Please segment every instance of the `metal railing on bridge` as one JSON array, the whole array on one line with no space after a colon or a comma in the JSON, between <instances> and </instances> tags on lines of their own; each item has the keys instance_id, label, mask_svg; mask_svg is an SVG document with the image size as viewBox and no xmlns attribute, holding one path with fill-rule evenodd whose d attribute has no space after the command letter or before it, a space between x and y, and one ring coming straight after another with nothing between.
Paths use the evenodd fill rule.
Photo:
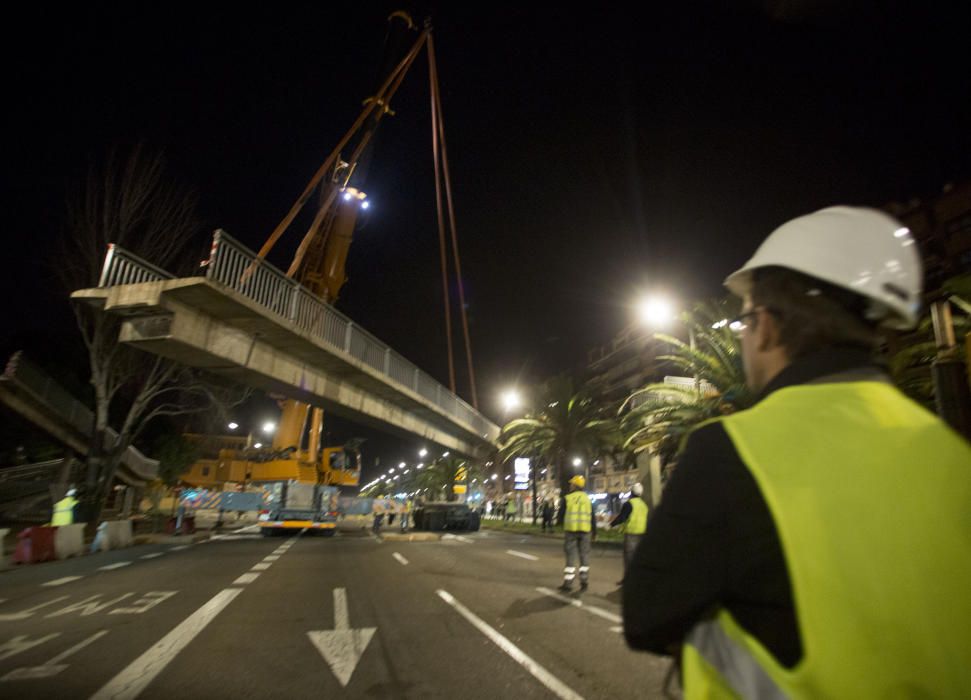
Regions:
<instances>
[{"instance_id":1,"label":"metal railing on bridge","mask_svg":"<svg viewBox=\"0 0 971 700\"><path fill-rule=\"evenodd\" d=\"M485 417L431 377L341 313L223 231L219 229L214 233L210 257L204 264L207 279L225 286L255 302L266 310L285 319L316 339L360 361L392 382L409 389L435 405L452 418L473 428L477 434L487 437L492 425ZM101 278L102 287L175 278L170 274L112 244L106 257Z\"/></svg>"}]
</instances>

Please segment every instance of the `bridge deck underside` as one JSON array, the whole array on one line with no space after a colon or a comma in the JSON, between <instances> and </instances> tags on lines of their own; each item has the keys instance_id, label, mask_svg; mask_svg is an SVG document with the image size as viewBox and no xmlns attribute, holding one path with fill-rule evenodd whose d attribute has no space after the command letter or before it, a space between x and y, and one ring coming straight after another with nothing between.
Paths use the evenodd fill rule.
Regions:
<instances>
[{"instance_id":1,"label":"bridge deck underside","mask_svg":"<svg viewBox=\"0 0 971 700\"><path fill-rule=\"evenodd\" d=\"M74 297L104 306L106 311L127 316L119 340L185 364L217 373L253 387L281 394L320 407L353 420L424 439L469 456L485 455L497 439L498 427L490 424L481 432L451 416L417 392L394 381L348 353L313 336L234 291L202 277L77 291Z\"/></svg>"}]
</instances>

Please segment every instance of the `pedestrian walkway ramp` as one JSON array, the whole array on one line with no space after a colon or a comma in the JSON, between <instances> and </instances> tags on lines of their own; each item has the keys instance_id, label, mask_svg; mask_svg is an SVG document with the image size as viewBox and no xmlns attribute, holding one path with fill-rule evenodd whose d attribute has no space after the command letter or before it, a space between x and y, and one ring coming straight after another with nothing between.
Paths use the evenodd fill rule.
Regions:
<instances>
[{"instance_id":1,"label":"pedestrian walkway ramp","mask_svg":"<svg viewBox=\"0 0 971 700\"><path fill-rule=\"evenodd\" d=\"M60 443L79 455L88 455L95 415L88 407L74 397L48 374L26 359L20 351L10 358L0 378L0 401L43 430ZM157 477L158 461L147 457L131 445L123 454L115 477L128 486L143 487ZM106 440L108 449L117 442L118 434L112 429L107 429Z\"/></svg>"},{"instance_id":2,"label":"pedestrian walkway ramp","mask_svg":"<svg viewBox=\"0 0 971 700\"><path fill-rule=\"evenodd\" d=\"M487 455L497 442L499 427L371 334L220 230L215 232L210 259L203 263L205 276L178 278L116 246L109 246L99 287L74 292L71 297L125 317L118 340L160 355L231 378L243 384L287 396L359 422L421 439L471 457Z\"/></svg>"}]
</instances>

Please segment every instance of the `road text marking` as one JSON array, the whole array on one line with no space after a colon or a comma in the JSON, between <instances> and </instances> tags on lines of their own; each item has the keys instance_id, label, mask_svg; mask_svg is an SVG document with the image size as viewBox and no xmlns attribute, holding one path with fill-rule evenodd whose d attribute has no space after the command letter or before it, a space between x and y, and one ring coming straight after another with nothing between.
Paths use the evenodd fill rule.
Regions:
<instances>
[{"instance_id":1,"label":"road text marking","mask_svg":"<svg viewBox=\"0 0 971 700\"><path fill-rule=\"evenodd\" d=\"M506 550L506 553L514 556L533 561L537 561L539 558L533 555L532 555L514 550Z\"/></svg>"},{"instance_id":2,"label":"road text marking","mask_svg":"<svg viewBox=\"0 0 971 700\"><path fill-rule=\"evenodd\" d=\"M68 664L60 664L60 662L107 634L108 630L102 630L54 657L40 666L17 668L2 677L0 681L23 680L30 680L54 676L68 668Z\"/></svg>"},{"instance_id":3,"label":"road text marking","mask_svg":"<svg viewBox=\"0 0 971 700\"><path fill-rule=\"evenodd\" d=\"M558 697L567 700L582 700L582 696L578 694L527 655L509 640L469 610L446 591L440 589L436 591L438 595L471 623L545 686Z\"/></svg>"},{"instance_id":4,"label":"road text marking","mask_svg":"<svg viewBox=\"0 0 971 700\"><path fill-rule=\"evenodd\" d=\"M199 634L242 590L238 588L227 588L217 594L187 618L152 647L129 665L92 696L92 700L134 700L193 638Z\"/></svg>"},{"instance_id":5,"label":"road text marking","mask_svg":"<svg viewBox=\"0 0 971 700\"><path fill-rule=\"evenodd\" d=\"M543 587L537 587L536 590L543 594L568 604L582 609L594 615L615 623L621 623L622 619L620 616L595 606L588 605L584 605L582 601L577 599L564 596L550 589Z\"/></svg>"},{"instance_id":6,"label":"road text marking","mask_svg":"<svg viewBox=\"0 0 971 700\"><path fill-rule=\"evenodd\" d=\"M83 576L69 576L63 578L52 580L41 585L46 587L50 587L59 586L83 578Z\"/></svg>"},{"instance_id":7,"label":"road text marking","mask_svg":"<svg viewBox=\"0 0 971 700\"><path fill-rule=\"evenodd\" d=\"M397 552L393 552L392 556L403 565L408 565L409 563L407 559L404 556Z\"/></svg>"},{"instance_id":8,"label":"road text marking","mask_svg":"<svg viewBox=\"0 0 971 700\"><path fill-rule=\"evenodd\" d=\"M46 602L17 613L0 614L0 621L11 621L24 619L33 615L39 609L66 599L70 596L61 596Z\"/></svg>"}]
</instances>

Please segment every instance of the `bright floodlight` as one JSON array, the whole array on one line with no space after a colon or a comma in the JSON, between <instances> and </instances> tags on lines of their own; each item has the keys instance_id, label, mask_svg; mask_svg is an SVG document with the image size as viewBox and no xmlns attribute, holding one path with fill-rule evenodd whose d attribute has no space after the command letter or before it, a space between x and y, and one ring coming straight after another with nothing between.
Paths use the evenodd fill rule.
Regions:
<instances>
[{"instance_id":1,"label":"bright floodlight","mask_svg":"<svg viewBox=\"0 0 971 700\"><path fill-rule=\"evenodd\" d=\"M504 391L501 397L503 408L506 412L518 409L521 405L521 397L518 391L514 389L509 389Z\"/></svg>"},{"instance_id":2,"label":"bright floodlight","mask_svg":"<svg viewBox=\"0 0 971 700\"><path fill-rule=\"evenodd\" d=\"M227 427L231 430L236 430L239 426L238 424L234 422L230 422Z\"/></svg>"},{"instance_id":3,"label":"bright floodlight","mask_svg":"<svg viewBox=\"0 0 971 700\"><path fill-rule=\"evenodd\" d=\"M276 429L276 425L273 421L268 421L263 424L262 429L266 434L272 434Z\"/></svg>"},{"instance_id":4,"label":"bright floodlight","mask_svg":"<svg viewBox=\"0 0 971 700\"><path fill-rule=\"evenodd\" d=\"M667 325L674 319L674 307L670 300L663 297L654 296L642 298L637 304L636 309L638 318L640 322L646 325L655 327Z\"/></svg>"},{"instance_id":5,"label":"bright floodlight","mask_svg":"<svg viewBox=\"0 0 971 700\"><path fill-rule=\"evenodd\" d=\"M369 209L370 205L369 201L364 200L366 201L362 202L361 207L364 211L365 210Z\"/></svg>"},{"instance_id":6,"label":"bright floodlight","mask_svg":"<svg viewBox=\"0 0 971 700\"><path fill-rule=\"evenodd\" d=\"M581 465L582 464L582 460L578 457L573 459L573 466L577 467Z\"/></svg>"},{"instance_id":7,"label":"bright floodlight","mask_svg":"<svg viewBox=\"0 0 971 700\"><path fill-rule=\"evenodd\" d=\"M343 196L344 201L349 201L351 200L353 196L350 192L346 192Z\"/></svg>"}]
</instances>

